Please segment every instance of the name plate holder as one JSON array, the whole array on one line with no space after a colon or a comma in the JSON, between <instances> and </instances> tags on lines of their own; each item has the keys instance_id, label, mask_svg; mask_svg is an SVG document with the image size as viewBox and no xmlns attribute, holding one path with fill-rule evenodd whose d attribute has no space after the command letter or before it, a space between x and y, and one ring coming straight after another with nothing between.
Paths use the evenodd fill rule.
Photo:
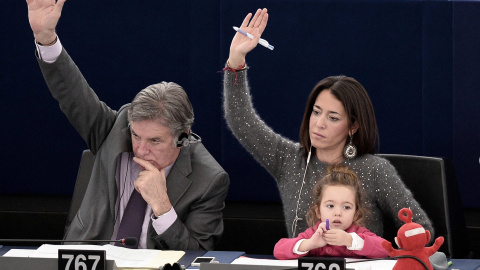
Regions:
<instances>
[{"instance_id":1,"label":"name plate holder","mask_svg":"<svg viewBox=\"0 0 480 270\"><path fill-rule=\"evenodd\" d=\"M106 250L82 250L62 249L58 249L58 270L107 270L106 265Z\"/></svg>"},{"instance_id":2,"label":"name plate holder","mask_svg":"<svg viewBox=\"0 0 480 270\"><path fill-rule=\"evenodd\" d=\"M302 257L298 259L298 269L301 270L346 270L346 262L345 258L327 257Z\"/></svg>"}]
</instances>

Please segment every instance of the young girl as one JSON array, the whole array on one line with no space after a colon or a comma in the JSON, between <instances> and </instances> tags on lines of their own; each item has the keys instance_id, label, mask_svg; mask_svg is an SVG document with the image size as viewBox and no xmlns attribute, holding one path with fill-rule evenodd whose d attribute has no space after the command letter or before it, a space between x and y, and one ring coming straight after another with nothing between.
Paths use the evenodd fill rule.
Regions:
<instances>
[{"instance_id":1,"label":"young girl","mask_svg":"<svg viewBox=\"0 0 480 270\"><path fill-rule=\"evenodd\" d=\"M314 201L307 214L307 221L309 228L295 238L283 238L275 245L274 256L278 259L294 259L304 256L325 256L359 258L376 258L389 257L386 251L381 244L383 239L362 226L366 210L362 204L362 188L356 174L344 165L331 165L327 171L327 175L317 182L314 188Z\"/></svg>"}]
</instances>

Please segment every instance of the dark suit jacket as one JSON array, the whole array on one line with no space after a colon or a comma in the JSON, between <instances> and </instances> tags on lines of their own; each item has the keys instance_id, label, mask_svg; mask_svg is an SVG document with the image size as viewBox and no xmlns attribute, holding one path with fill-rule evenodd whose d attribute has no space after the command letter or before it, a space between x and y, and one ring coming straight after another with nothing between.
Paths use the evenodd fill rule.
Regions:
<instances>
[{"instance_id":1,"label":"dark suit jacket","mask_svg":"<svg viewBox=\"0 0 480 270\"><path fill-rule=\"evenodd\" d=\"M95 157L92 173L86 193L78 212L65 233L65 239L71 240L108 239L112 237L115 220L115 204L118 193L115 178L117 157L123 152L132 151L127 119L128 103L116 111L111 109L104 103L100 101L64 48L58 59L51 64L38 60L44 77L53 96L59 103L61 109L84 140ZM157 235L150 223L147 244L148 248L184 250L194 250L199 249L212 250L223 233L222 211L229 184L228 175L201 143L183 147L167 178L168 196L178 216L174 224L161 235Z\"/></svg>"}]
</instances>

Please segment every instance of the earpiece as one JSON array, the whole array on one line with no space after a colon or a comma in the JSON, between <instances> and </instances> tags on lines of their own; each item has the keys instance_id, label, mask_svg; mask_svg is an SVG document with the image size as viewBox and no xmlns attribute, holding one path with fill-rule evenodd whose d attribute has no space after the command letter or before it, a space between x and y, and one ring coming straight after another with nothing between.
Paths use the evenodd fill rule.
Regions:
<instances>
[{"instance_id":1,"label":"earpiece","mask_svg":"<svg viewBox=\"0 0 480 270\"><path fill-rule=\"evenodd\" d=\"M177 143L177 147L188 146L189 144L189 140L188 142L189 137L187 133L183 132L185 133L181 133L178 139Z\"/></svg>"},{"instance_id":2,"label":"earpiece","mask_svg":"<svg viewBox=\"0 0 480 270\"><path fill-rule=\"evenodd\" d=\"M184 270L186 269L184 265L179 265L181 264L177 263L178 262L172 264L168 263L164 265L159 267L158 269L161 270Z\"/></svg>"},{"instance_id":3,"label":"earpiece","mask_svg":"<svg viewBox=\"0 0 480 270\"><path fill-rule=\"evenodd\" d=\"M301 196L302 189L305 182L305 178L308 167L310 161L311 155L312 146L310 146L310 147L307 159L304 173L301 186L299 191L298 196L294 220L292 224L292 229L293 237L297 236L296 235L296 229L298 221L299 220L303 220L303 218L299 218L298 215L298 211L299 203Z\"/></svg>"},{"instance_id":4,"label":"earpiece","mask_svg":"<svg viewBox=\"0 0 480 270\"><path fill-rule=\"evenodd\" d=\"M308 154L306 168L307 168L310 161L311 156L311 152L312 146L310 146L310 149Z\"/></svg>"},{"instance_id":5,"label":"earpiece","mask_svg":"<svg viewBox=\"0 0 480 270\"><path fill-rule=\"evenodd\" d=\"M180 135L177 142L177 147L182 147L187 146L190 144L198 143L201 142L201 137L198 135L192 132L189 133L191 134L188 134L184 132L185 133L180 134Z\"/></svg>"}]
</instances>

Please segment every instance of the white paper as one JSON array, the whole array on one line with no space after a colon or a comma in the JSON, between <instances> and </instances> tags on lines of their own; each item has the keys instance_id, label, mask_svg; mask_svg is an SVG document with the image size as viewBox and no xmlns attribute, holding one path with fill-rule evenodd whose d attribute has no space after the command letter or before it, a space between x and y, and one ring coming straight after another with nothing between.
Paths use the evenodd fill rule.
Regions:
<instances>
[{"instance_id":1,"label":"white paper","mask_svg":"<svg viewBox=\"0 0 480 270\"><path fill-rule=\"evenodd\" d=\"M32 253L36 250L32 249L10 249L10 250L6 252L3 256L6 257L29 257L31 253Z\"/></svg>"},{"instance_id":2,"label":"white paper","mask_svg":"<svg viewBox=\"0 0 480 270\"><path fill-rule=\"evenodd\" d=\"M395 264L397 260L380 260L360 262L362 260L346 258L346 267L357 270L391 270ZM231 264L254 265L282 266L297 267L298 265L298 260L286 260L264 259L249 258L242 256L233 261Z\"/></svg>"},{"instance_id":3,"label":"white paper","mask_svg":"<svg viewBox=\"0 0 480 270\"><path fill-rule=\"evenodd\" d=\"M357 270L392 270L396 262L396 260L378 260L362 262L357 262L353 263L354 260L348 260L347 258L347 262L352 261L352 263L350 263L346 264L347 268L351 268Z\"/></svg>"},{"instance_id":4,"label":"white paper","mask_svg":"<svg viewBox=\"0 0 480 270\"><path fill-rule=\"evenodd\" d=\"M97 245L56 245L44 244L36 250L30 250L27 252L16 250L11 250L3 256L18 257L52 258L58 258L58 249L81 250L106 250L106 260L114 260L117 267L120 268L159 268L159 263L162 265L166 263L175 263L186 253L182 251L166 251L147 249L131 249L109 245L110 244L101 246Z\"/></svg>"},{"instance_id":5,"label":"white paper","mask_svg":"<svg viewBox=\"0 0 480 270\"><path fill-rule=\"evenodd\" d=\"M279 266L287 266L298 267L298 260L284 260L266 259L262 259L250 258L242 256L232 261L231 265L232 264L253 265L258 265Z\"/></svg>"}]
</instances>

